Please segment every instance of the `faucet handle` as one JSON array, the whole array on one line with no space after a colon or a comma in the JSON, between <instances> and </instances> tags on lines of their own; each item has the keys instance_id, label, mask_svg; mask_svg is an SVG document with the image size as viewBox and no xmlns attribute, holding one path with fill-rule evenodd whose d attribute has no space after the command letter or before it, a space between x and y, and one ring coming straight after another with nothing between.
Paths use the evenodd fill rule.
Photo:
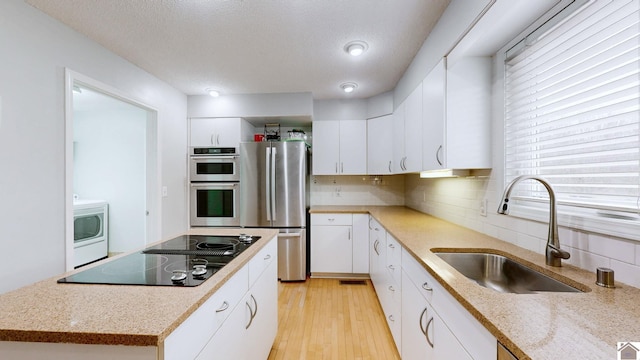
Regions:
<instances>
[{"instance_id":1,"label":"faucet handle","mask_svg":"<svg viewBox=\"0 0 640 360\"><path fill-rule=\"evenodd\" d=\"M570 258L570 253L566 251L551 245L548 245L548 246L551 250L551 255L556 258L558 258L565 259L565 260Z\"/></svg>"}]
</instances>

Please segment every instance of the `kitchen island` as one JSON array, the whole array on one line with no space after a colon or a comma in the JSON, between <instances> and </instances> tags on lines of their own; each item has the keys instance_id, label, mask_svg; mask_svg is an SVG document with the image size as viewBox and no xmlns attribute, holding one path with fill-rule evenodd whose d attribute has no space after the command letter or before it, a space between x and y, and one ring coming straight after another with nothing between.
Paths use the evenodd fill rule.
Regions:
<instances>
[{"instance_id":1,"label":"kitchen island","mask_svg":"<svg viewBox=\"0 0 640 360\"><path fill-rule=\"evenodd\" d=\"M496 339L520 359L599 359L616 358L617 343L640 341L640 289L617 282L615 290L595 285L595 269L591 272L565 264L559 268L546 266L544 256L514 245L454 224L433 217L405 207L365 206L313 206L310 213L360 213L369 214L385 228L387 233L399 242L404 251L433 277L452 297ZM457 252L466 249L482 250L505 255L584 291L579 293L566 293L556 292L528 294L500 293L478 285L463 275L433 253L432 249ZM402 288L406 286L403 277Z\"/></svg>"},{"instance_id":2,"label":"kitchen island","mask_svg":"<svg viewBox=\"0 0 640 360\"><path fill-rule=\"evenodd\" d=\"M261 237L258 241L199 286L191 287L74 284L60 284L56 282L59 278L99 265L95 264L0 295L0 358L46 359L170 359L168 355L193 340L185 337L182 328L188 325L193 314L200 309L223 288L250 288L252 280L257 284L264 280L275 290L268 293L276 297L267 303L277 306L277 255L276 246L277 231L266 229L235 229L199 228L188 230L188 235L237 235L242 232ZM274 253L268 254L269 263L263 266L261 257L266 250ZM260 272L275 274L267 278L256 279ZM277 310L274 324L269 324L270 330L277 327ZM99 262L112 261L120 256ZM241 285L236 287L232 281L236 281Z\"/></svg>"}]
</instances>

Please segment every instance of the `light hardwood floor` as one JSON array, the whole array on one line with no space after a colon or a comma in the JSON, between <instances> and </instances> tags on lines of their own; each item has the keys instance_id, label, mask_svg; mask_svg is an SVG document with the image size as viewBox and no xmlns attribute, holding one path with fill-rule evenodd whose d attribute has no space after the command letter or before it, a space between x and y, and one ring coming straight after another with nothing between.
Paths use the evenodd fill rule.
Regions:
<instances>
[{"instance_id":1,"label":"light hardwood floor","mask_svg":"<svg viewBox=\"0 0 640 360\"><path fill-rule=\"evenodd\" d=\"M279 326L277 335L268 360L283 359L391 359L400 359L381 308L370 280L366 280L366 285L351 284L342 286L338 279L307 279L307 282L293 283L279 283Z\"/></svg>"}]
</instances>

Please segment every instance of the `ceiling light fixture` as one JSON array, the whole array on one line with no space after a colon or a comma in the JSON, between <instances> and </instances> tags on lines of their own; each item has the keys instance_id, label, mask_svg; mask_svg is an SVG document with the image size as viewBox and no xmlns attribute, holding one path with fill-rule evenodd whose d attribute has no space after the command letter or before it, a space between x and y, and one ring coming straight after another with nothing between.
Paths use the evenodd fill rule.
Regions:
<instances>
[{"instance_id":1,"label":"ceiling light fixture","mask_svg":"<svg viewBox=\"0 0 640 360\"><path fill-rule=\"evenodd\" d=\"M217 97L221 95L220 94L219 91L212 89L206 89L206 91L209 95L213 97Z\"/></svg>"},{"instance_id":2,"label":"ceiling light fixture","mask_svg":"<svg viewBox=\"0 0 640 360\"><path fill-rule=\"evenodd\" d=\"M352 56L356 57L362 54L368 49L368 45L366 42L362 41L354 41L347 43L344 47L345 51Z\"/></svg>"},{"instance_id":3,"label":"ceiling light fixture","mask_svg":"<svg viewBox=\"0 0 640 360\"><path fill-rule=\"evenodd\" d=\"M358 86L356 83L351 82L347 82L340 85L340 88L346 93L350 93L354 91Z\"/></svg>"}]
</instances>

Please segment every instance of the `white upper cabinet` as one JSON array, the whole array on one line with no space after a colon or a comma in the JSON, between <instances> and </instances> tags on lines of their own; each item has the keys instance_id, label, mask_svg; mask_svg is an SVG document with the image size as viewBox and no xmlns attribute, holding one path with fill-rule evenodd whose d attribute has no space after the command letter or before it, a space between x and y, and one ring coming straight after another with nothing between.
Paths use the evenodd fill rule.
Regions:
<instances>
[{"instance_id":1,"label":"white upper cabinet","mask_svg":"<svg viewBox=\"0 0 640 360\"><path fill-rule=\"evenodd\" d=\"M367 173L367 124L366 120L330 120L328 121L317 121L313 123L313 175L361 175Z\"/></svg>"},{"instance_id":2,"label":"white upper cabinet","mask_svg":"<svg viewBox=\"0 0 640 360\"><path fill-rule=\"evenodd\" d=\"M247 121L241 118L191 118L190 123L190 142L191 146L233 147L238 148L241 141L252 141L253 128Z\"/></svg>"},{"instance_id":3,"label":"white upper cabinet","mask_svg":"<svg viewBox=\"0 0 640 360\"><path fill-rule=\"evenodd\" d=\"M427 76L423 82L423 119L424 123L423 170L434 170L447 168L456 169L474 169L491 168L490 138L491 64L491 57L467 57L458 59L452 66L448 66L444 58Z\"/></svg>"},{"instance_id":4,"label":"white upper cabinet","mask_svg":"<svg viewBox=\"0 0 640 360\"><path fill-rule=\"evenodd\" d=\"M423 170L427 170L440 169L444 167L443 153L444 149L445 125L445 101L446 75L445 62L443 58L430 72L424 79L422 84L423 106L423 137L424 141L423 146Z\"/></svg>"},{"instance_id":5,"label":"white upper cabinet","mask_svg":"<svg viewBox=\"0 0 640 360\"><path fill-rule=\"evenodd\" d=\"M404 148L405 140L405 134L404 130L405 122L404 120L405 116L406 100L398 106L393 113L393 160L392 167L393 173L403 173L404 169L402 166L405 154Z\"/></svg>"},{"instance_id":6,"label":"white upper cabinet","mask_svg":"<svg viewBox=\"0 0 640 360\"><path fill-rule=\"evenodd\" d=\"M422 137L423 125L423 118L422 87L421 83L409 96L406 100L404 133L405 131L405 151L404 172L419 172L422 168L422 147L423 141Z\"/></svg>"},{"instance_id":7,"label":"white upper cabinet","mask_svg":"<svg viewBox=\"0 0 640 360\"><path fill-rule=\"evenodd\" d=\"M393 169L394 173L400 173L419 172L422 167L422 124L423 120L422 115L423 108L422 103L422 87L420 84L400 105L394 113L394 144Z\"/></svg>"},{"instance_id":8,"label":"white upper cabinet","mask_svg":"<svg viewBox=\"0 0 640 360\"><path fill-rule=\"evenodd\" d=\"M393 115L388 115L367 120L367 173L374 175L381 175L393 173L392 165L393 159L393 142L391 136L394 130Z\"/></svg>"}]
</instances>

